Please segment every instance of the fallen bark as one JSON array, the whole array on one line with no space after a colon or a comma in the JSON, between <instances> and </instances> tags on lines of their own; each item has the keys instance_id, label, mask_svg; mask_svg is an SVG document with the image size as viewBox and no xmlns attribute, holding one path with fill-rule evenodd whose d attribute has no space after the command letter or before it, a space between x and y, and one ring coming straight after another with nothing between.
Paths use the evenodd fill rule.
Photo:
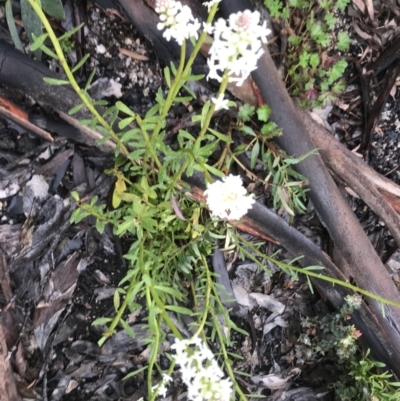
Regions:
<instances>
[{"instance_id":1,"label":"fallen bark","mask_svg":"<svg viewBox=\"0 0 400 401\"><path fill-rule=\"evenodd\" d=\"M22 110L7 108L0 103L0 113L24 128L50 141L52 138L50 134L44 130L55 132L61 136L65 136L88 146L94 146L107 153L116 146L110 141L102 145L97 144L102 137L99 133L86 126L79 125L79 120L92 117L84 107L71 118L68 114L69 110L82 102L70 86L53 86L45 83L43 78L48 77L56 79L62 79L59 75L51 71L40 62L34 60L17 50L5 41L0 38L0 84L18 91L23 94L30 94L37 102L54 110L63 121L57 121L53 118L44 118L38 115L29 115Z\"/></svg>"},{"instance_id":2,"label":"fallen bark","mask_svg":"<svg viewBox=\"0 0 400 401\"><path fill-rule=\"evenodd\" d=\"M400 186L379 174L371 168L362 160L344 146L338 141L323 127L314 121L308 113L302 112L300 115L310 134L315 147L319 149L319 152L328 168L339 178L344 182L384 221L390 232L396 241L397 245L400 246Z\"/></svg>"}]
</instances>

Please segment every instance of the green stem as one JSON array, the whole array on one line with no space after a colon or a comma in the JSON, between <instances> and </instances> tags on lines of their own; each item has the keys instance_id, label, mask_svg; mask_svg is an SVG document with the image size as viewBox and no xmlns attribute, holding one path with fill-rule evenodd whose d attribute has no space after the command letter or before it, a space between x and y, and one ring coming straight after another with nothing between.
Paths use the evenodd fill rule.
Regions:
<instances>
[{"instance_id":1,"label":"green stem","mask_svg":"<svg viewBox=\"0 0 400 401\"><path fill-rule=\"evenodd\" d=\"M150 152L153 160L156 162L158 168L160 169L162 168L162 164L159 159L152 145L150 138L147 133L147 132L143 127L143 121L138 115L136 119L138 125L139 125L141 131L144 139L146 143L146 145Z\"/></svg>"},{"instance_id":2,"label":"green stem","mask_svg":"<svg viewBox=\"0 0 400 401\"><path fill-rule=\"evenodd\" d=\"M151 295L152 295L155 302L162 312L162 317L163 319L167 325L171 330L175 336L176 337L180 339L183 339L183 337L169 316L165 308L165 306L158 296L154 288L150 288Z\"/></svg>"},{"instance_id":3,"label":"green stem","mask_svg":"<svg viewBox=\"0 0 400 401\"><path fill-rule=\"evenodd\" d=\"M123 155L127 157L129 153L124 144L122 143L117 135L103 117L98 112L93 105L90 99L82 91L75 79L72 72L69 67L57 38L47 18L42 10L38 0L27 0L39 17L45 28L53 45L62 67L72 87L87 108L97 120L107 131L120 148Z\"/></svg>"},{"instance_id":4,"label":"green stem","mask_svg":"<svg viewBox=\"0 0 400 401\"><path fill-rule=\"evenodd\" d=\"M252 246L253 245L245 240L241 239L245 244L245 245L249 247L259 256L264 259L272 262L281 268L293 271L312 277L329 282L333 284L337 284L343 287L347 288L384 304L391 305L400 308L400 303L382 297L374 294L366 290L364 290L347 282L334 278L310 271L305 268L300 268L280 262L262 253ZM241 250L248 256L254 256L245 249L245 247L240 246Z\"/></svg>"},{"instance_id":5,"label":"green stem","mask_svg":"<svg viewBox=\"0 0 400 401\"><path fill-rule=\"evenodd\" d=\"M114 317L108 329L101 339L98 341L98 345L101 346L104 344L108 337L109 337L113 334L125 311L128 305L130 295L134 288L137 283L137 279L134 275L131 280L125 296L124 300L117 313Z\"/></svg>"},{"instance_id":6,"label":"green stem","mask_svg":"<svg viewBox=\"0 0 400 401\"><path fill-rule=\"evenodd\" d=\"M153 135L158 135L161 129L162 123L165 118L166 118L176 96L181 88L185 82L182 78L188 76L192 67L194 61L201 48L207 38L207 34L204 30L200 35L200 36L195 46L188 59L185 67L186 49L186 42L183 42L181 49L179 66L175 77L168 94L162 110L160 114L161 120L156 126L153 132ZM210 25L214 18L218 8L218 3L214 4L209 13L206 23Z\"/></svg>"},{"instance_id":7,"label":"green stem","mask_svg":"<svg viewBox=\"0 0 400 401\"><path fill-rule=\"evenodd\" d=\"M158 353L160 341L160 332L159 328L160 322L160 316L158 316L158 325L155 327L154 340L152 344L151 354L149 360L149 364L147 378L148 395L150 396L151 394L151 399L152 401L155 397L153 399L152 384L152 376L153 368L155 364ZM155 305L149 305L149 307L155 307Z\"/></svg>"},{"instance_id":8,"label":"green stem","mask_svg":"<svg viewBox=\"0 0 400 401\"><path fill-rule=\"evenodd\" d=\"M205 300L204 311L198 328L196 332L193 336L194 337L200 336L206 323L210 303L211 287L210 282L211 284L211 278L207 262L203 254L201 257L206 274L207 285L206 292L204 296ZM194 298L196 298L195 293L194 294Z\"/></svg>"},{"instance_id":9,"label":"green stem","mask_svg":"<svg viewBox=\"0 0 400 401\"><path fill-rule=\"evenodd\" d=\"M230 361L225 345L223 336L219 327L220 327L218 320L213 310L210 311L212 316L213 324L217 334L225 363L225 367L232 382L235 390L238 394L241 401L247 401L246 397L237 383L234 373L231 366Z\"/></svg>"}]
</instances>

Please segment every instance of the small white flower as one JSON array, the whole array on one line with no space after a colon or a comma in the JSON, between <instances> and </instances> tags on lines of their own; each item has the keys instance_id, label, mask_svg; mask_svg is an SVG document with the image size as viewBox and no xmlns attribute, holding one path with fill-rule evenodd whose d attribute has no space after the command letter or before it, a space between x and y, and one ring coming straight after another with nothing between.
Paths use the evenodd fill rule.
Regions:
<instances>
[{"instance_id":1,"label":"small white flower","mask_svg":"<svg viewBox=\"0 0 400 401\"><path fill-rule=\"evenodd\" d=\"M201 25L199 21L193 17L190 7L183 5L178 1L170 0L156 0L155 10L159 15L160 21L157 25L157 29L161 30L165 29L163 35L168 41L173 37L181 46L183 42L191 37L198 39L198 30L200 29Z\"/></svg>"},{"instance_id":2,"label":"small white flower","mask_svg":"<svg viewBox=\"0 0 400 401\"><path fill-rule=\"evenodd\" d=\"M210 56L207 61L210 71L207 78L212 78L221 81L221 77L218 71L223 72L227 69L231 82L237 82L237 86L240 86L253 70L257 69L257 62L263 53L262 45L267 42L267 35L271 32L266 27L266 23L260 24L260 13L257 11L244 10L246 11L231 14L228 20L218 19L214 26L214 41L210 49Z\"/></svg>"},{"instance_id":3,"label":"small white flower","mask_svg":"<svg viewBox=\"0 0 400 401\"><path fill-rule=\"evenodd\" d=\"M229 100L224 98L223 94L221 94L217 97L219 98L212 98L212 101L215 105L215 110L217 111L221 109L229 109L228 104Z\"/></svg>"},{"instance_id":4,"label":"small white flower","mask_svg":"<svg viewBox=\"0 0 400 401\"><path fill-rule=\"evenodd\" d=\"M202 5L207 6L208 10L209 11L210 11L213 5L216 4L220 3L221 0L212 0L210 1L202 3L204 4Z\"/></svg>"},{"instance_id":5,"label":"small white flower","mask_svg":"<svg viewBox=\"0 0 400 401\"><path fill-rule=\"evenodd\" d=\"M213 34L214 29L212 25L212 24L204 22L203 23L203 30L210 35Z\"/></svg>"},{"instance_id":6,"label":"small white flower","mask_svg":"<svg viewBox=\"0 0 400 401\"><path fill-rule=\"evenodd\" d=\"M183 381L186 385L188 389L188 399L194 401L226 401L230 400L232 393L232 383L228 378L224 378L224 374L214 357L212 353L199 337L186 340L182 340L176 339L176 343L170 347L176 351L174 359L180 366Z\"/></svg>"},{"instance_id":7,"label":"small white flower","mask_svg":"<svg viewBox=\"0 0 400 401\"><path fill-rule=\"evenodd\" d=\"M172 379L170 376L164 373L163 372L162 379L162 380L156 387L158 391L158 395L159 395L165 398L167 391L167 383L168 383L173 380Z\"/></svg>"},{"instance_id":8,"label":"small white flower","mask_svg":"<svg viewBox=\"0 0 400 401\"><path fill-rule=\"evenodd\" d=\"M247 214L248 210L251 209L255 201L252 197L248 195L246 190L243 186L242 179L238 176L229 175L222 180L224 181L216 181L208 186L207 190L204 193L207 198L207 204L212 214L213 215L222 219L238 220Z\"/></svg>"}]
</instances>

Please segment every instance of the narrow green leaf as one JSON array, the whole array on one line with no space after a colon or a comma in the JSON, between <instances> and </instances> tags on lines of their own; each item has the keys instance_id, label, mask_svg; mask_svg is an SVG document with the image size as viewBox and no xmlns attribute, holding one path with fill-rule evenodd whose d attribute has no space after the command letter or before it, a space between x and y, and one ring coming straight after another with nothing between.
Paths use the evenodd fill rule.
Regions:
<instances>
[{"instance_id":1,"label":"narrow green leaf","mask_svg":"<svg viewBox=\"0 0 400 401\"><path fill-rule=\"evenodd\" d=\"M120 322L126 332L131 338L135 338L135 335L133 330L129 324L123 319L121 319Z\"/></svg>"},{"instance_id":2,"label":"narrow green leaf","mask_svg":"<svg viewBox=\"0 0 400 401\"><path fill-rule=\"evenodd\" d=\"M180 300L182 299L182 294L178 291L177 290L170 287L168 287L160 285L155 285L154 287L155 289L163 292L168 293L176 298Z\"/></svg>"},{"instance_id":3,"label":"narrow green leaf","mask_svg":"<svg viewBox=\"0 0 400 401\"><path fill-rule=\"evenodd\" d=\"M115 105L119 111L120 111L124 113L129 116L134 117L135 117L135 113L127 106L122 102L121 101L117 101Z\"/></svg>"},{"instance_id":4,"label":"narrow green leaf","mask_svg":"<svg viewBox=\"0 0 400 401\"><path fill-rule=\"evenodd\" d=\"M255 165L256 165L260 150L260 145L258 141L257 140L253 147L251 153L250 163L251 169L254 169Z\"/></svg>"},{"instance_id":5,"label":"narrow green leaf","mask_svg":"<svg viewBox=\"0 0 400 401\"><path fill-rule=\"evenodd\" d=\"M44 42L48 36L48 33L41 34L38 38L33 32L32 36L33 40L32 46L31 44L30 49L32 52L42 47L42 46Z\"/></svg>"},{"instance_id":6,"label":"narrow green leaf","mask_svg":"<svg viewBox=\"0 0 400 401\"><path fill-rule=\"evenodd\" d=\"M66 32L61 36L58 39L61 41L69 38L80 30L86 24L82 23L72 29Z\"/></svg>"},{"instance_id":7,"label":"narrow green leaf","mask_svg":"<svg viewBox=\"0 0 400 401\"><path fill-rule=\"evenodd\" d=\"M56 60L59 60L59 58L56 53L55 53L44 44L43 43L40 49L42 51L50 57Z\"/></svg>"},{"instance_id":8,"label":"narrow green leaf","mask_svg":"<svg viewBox=\"0 0 400 401\"><path fill-rule=\"evenodd\" d=\"M111 320L113 319L109 318L102 317L97 319L92 322L92 325L101 325L106 324L113 321Z\"/></svg>"},{"instance_id":9,"label":"narrow green leaf","mask_svg":"<svg viewBox=\"0 0 400 401\"><path fill-rule=\"evenodd\" d=\"M164 76L168 87L171 88L171 80L170 69L167 67L165 67L164 70Z\"/></svg>"},{"instance_id":10,"label":"narrow green leaf","mask_svg":"<svg viewBox=\"0 0 400 401\"><path fill-rule=\"evenodd\" d=\"M135 122L135 117L129 117L124 119L120 121L119 120L118 127L122 130L132 123L134 120Z\"/></svg>"},{"instance_id":11,"label":"narrow green leaf","mask_svg":"<svg viewBox=\"0 0 400 401\"><path fill-rule=\"evenodd\" d=\"M147 366L145 366L141 368L132 372L131 372L124 377L123 380L126 380L137 375L138 374L144 371L149 367Z\"/></svg>"},{"instance_id":12,"label":"narrow green leaf","mask_svg":"<svg viewBox=\"0 0 400 401\"><path fill-rule=\"evenodd\" d=\"M165 308L168 310L170 310L177 313L189 315L189 316L192 315L193 312L190 309L183 307L175 305L167 305Z\"/></svg>"},{"instance_id":13,"label":"narrow green leaf","mask_svg":"<svg viewBox=\"0 0 400 401\"><path fill-rule=\"evenodd\" d=\"M117 289L114 293L113 302L115 311L118 312L120 305L120 295Z\"/></svg>"},{"instance_id":14,"label":"narrow green leaf","mask_svg":"<svg viewBox=\"0 0 400 401\"><path fill-rule=\"evenodd\" d=\"M88 53L73 67L72 72L74 73L81 68L86 61L87 61L90 56L90 53Z\"/></svg>"},{"instance_id":15,"label":"narrow green leaf","mask_svg":"<svg viewBox=\"0 0 400 401\"><path fill-rule=\"evenodd\" d=\"M96 68L95 70L94 68L90 75L86 83L83 92L84 90L84 92L88 97L90 100L90 96L86 93L88 92L86 92L89 87L91 84L93 79L96 72Z\"/></svg>"},{"instance_id":16,"label":"narrow green leaf","mask_svg":"<svg viewBox=\"0 0 400 401\"><path fill-rule=\"evenodd\" d=\"M71 83L68 80L64 80L56 79L48 77L44 77L43 80L47 83L51 85L58 86L63 85L67 85Z\"/></svg>"},{"instance_id":17,"label":"narrow green leaf","mask_svg":"<svg viewBox=\"0 0 400 401\"><path fill-rule=\"evenodd\" d=\"M21 51L22 52L24 52L21 41L19 37L17 29L14 18L12 12L12 4L11 0L7 0L6 3L5 7L7 24L14 44L15 48Z\"/></svg>"}]
</instances>

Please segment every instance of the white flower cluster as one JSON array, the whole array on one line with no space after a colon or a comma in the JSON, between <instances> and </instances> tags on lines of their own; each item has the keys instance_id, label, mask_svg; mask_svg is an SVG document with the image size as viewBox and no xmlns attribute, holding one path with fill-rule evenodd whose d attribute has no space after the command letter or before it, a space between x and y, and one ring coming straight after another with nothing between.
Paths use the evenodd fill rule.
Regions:
<instances>
[{"instance_id":1,"label":"white flower cluster","mask_svg":"<svg viewBox=\"0 0 400 401\"><path fill-rule=\"evenodd\" d=\"M176 340L175 344L171 346L176 352L175 359L176 363L180 365L180 369L182 374L182 379L188 389L188 399L194 401L229 401L232 394L232 384L230 380L224 377L224 374L218 365L213 354L202 341L199 337L195 337L187 340Z\"/></svg>"},{"instance_id":2,"label":"white flower cluster","mask_svg":"<svg viewBox=\"0 0 400 401\"><path fill-rule=\"evenodd\" d=\"M157 29L161 30L165 29L163 36L169 41L171 37L175 39L181 46L183 42L191 37L198 38L198 30L200 29L201 25L199 21L193 17L190 7L183 5L178 1L170 0L156 0L155 11L159 14L161 23L160 21L157 25Z\"/></svg>"},{"instance_id":3,"label":"white flower cluster","mask_svg":"<svg viewBox=\"0 0 400 401\"><path fill-rule=\"evenodd\" d=\"M221 82L221 77L218 72L228 70L229 76L231 82L237 82L237 86L241 86L250 73L257 68L257 62L263 53L262 44L267 42L267 36L271 31L266 28L266 23L260 24L260 13L256 11L245 10L244 12L240 12L230 15L229 20L218 19L213 28L214 40L210 50L210 58L207 60L210 70L207 78L213 78ZM211 28L207 25L207 32Z\"/></svg>"},{"instance_id":4,"label":"white flower cluster","mask_svg":"<svg viewBox=\"0 0 400 401\"><path fill-rule=\"evenodd\" d=\"M222 219L238 220L245 215L255 202L255 201L252 197L248 195L246 190L243 186L240 176L234 176L230 174L221 181L216 181L208 186L207 190L204 193L207 198L207 204L210 210L213 215Z\"/></svg>"}]
</instances>

